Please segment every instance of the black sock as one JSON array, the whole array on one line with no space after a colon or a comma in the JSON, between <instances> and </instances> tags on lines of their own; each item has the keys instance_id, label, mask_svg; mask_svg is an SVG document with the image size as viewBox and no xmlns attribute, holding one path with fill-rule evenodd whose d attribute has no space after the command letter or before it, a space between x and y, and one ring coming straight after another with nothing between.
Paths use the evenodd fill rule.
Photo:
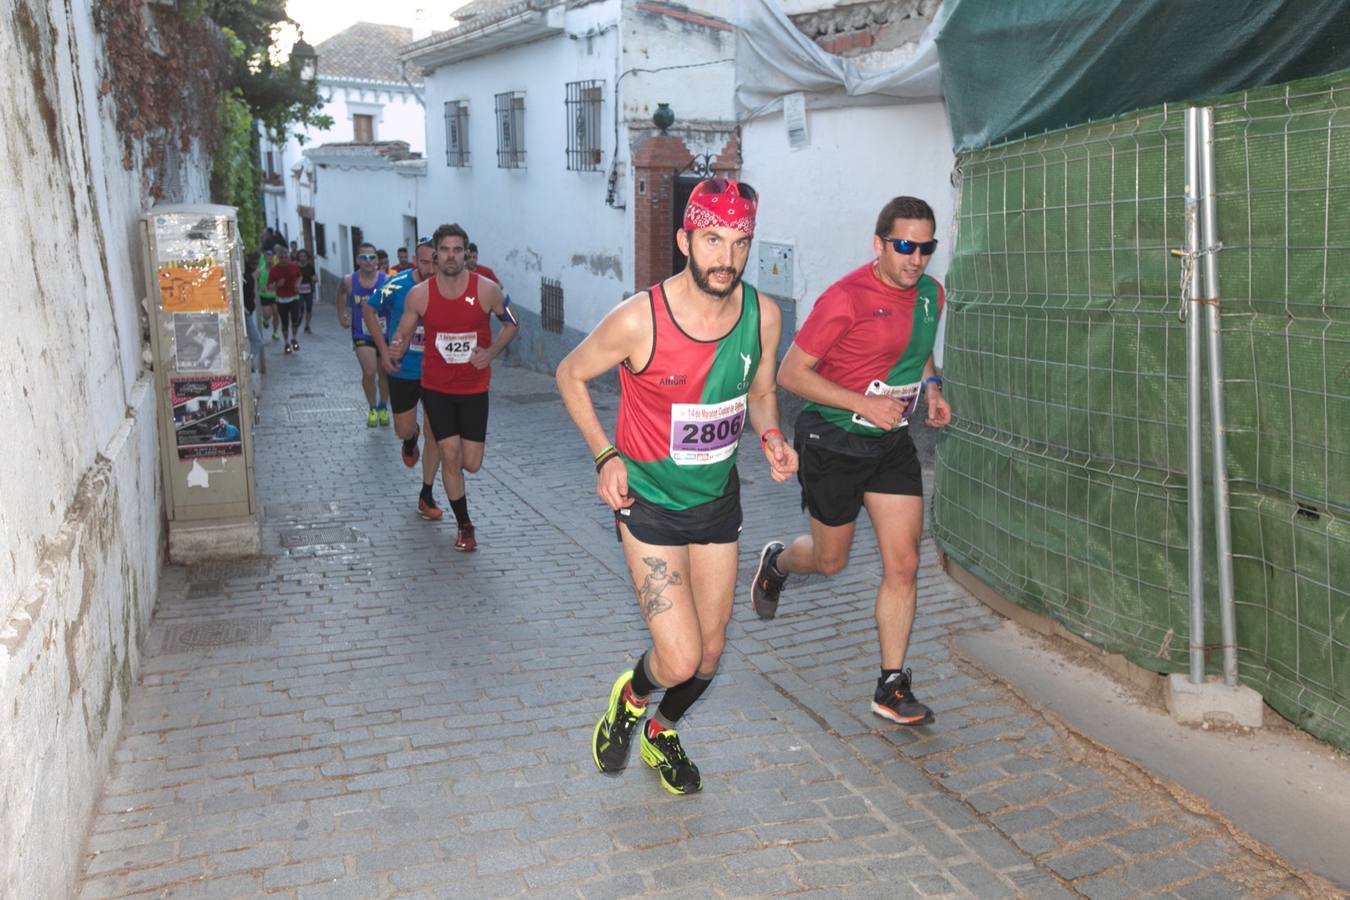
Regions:
<instances>
[{"instance_id":1,"label":"black sock","mask_svg":"<svg viewBox=\"0 0 1350 900\"><path fill-rule=\"evenodd\" d=\"M886 684L889 681L902 675L903 669L890 669L882 668L878 683L879 686Z\"/></svg>"},{"instance_id":2,"label":"black sock","mask_svg":"<svg viewBox=\"0 0 1350 900\"><path fill-rule=\"evenodd\" d=\"M644 698L660 687L651 677L646 664L647 655L645 652L635 665L633 671L633 678L631 684L632 693L637 697Z\"/></svg>"},{"instance_id":3,"label":"black sock","mask_svg":"<svg viewBox=\"0 0 1350 900\"><path fill-rule=\"evenodd\" d=\"M663 722L673 726L679 719L708 688L713 676L696 674L688 680L667 690L657 710L657 715Z\"/></svg>"},{"instance_id":4,"label":"black sock","mask_svg":"<svg viewBox=\"0 0 1350 900\"><path fill-rule=\"evenodd\" d=\"M429 483L423 483L420 495L421 497L429 502L434 500L433 488L433 484Z\"/></svg>"},{"instance_id":5,"label":"black sock","mask_svg":"<svg viewBox=\"0 0 1350 900\"><path fill-rule=\"evenodd\" d=\"M458 525L465 525L470 524L467 502L467 494L457 499L449 499L449 503L453 511Z\"/></svg>"},{"instance_id":6,"label":"black sock","mask_svg":"<svg viewBox=\"0 0 1350 900\"><path fill-rule=\"evenodd\" d=\"M403 441L404 450L409 452L416 449L417 442L420 435L420 431L414 433L414 435Z\"/></svg>"}]
</instances>

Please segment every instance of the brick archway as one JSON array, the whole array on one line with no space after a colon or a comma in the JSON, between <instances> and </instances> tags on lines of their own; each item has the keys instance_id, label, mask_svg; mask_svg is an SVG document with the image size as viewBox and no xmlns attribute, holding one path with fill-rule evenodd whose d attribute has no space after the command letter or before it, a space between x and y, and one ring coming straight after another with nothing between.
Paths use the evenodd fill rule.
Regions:
<instances>
[{"instance_id":1,"label":"brick archway","mask_svg":"<svg viewBox=\"0 0 1350 900\"><path fill-rule=\"evenodd\" d=\"M676 173L694 161L694 155L682 138L674 135L656 135L647 139L635 152L632 163L635 181L635 289L641 291L674 273L676 265L672 240ZM737 138L732 135L710 167L717 173L734 177L738 174L739 156Z\"/></svg>"}]
</instances>

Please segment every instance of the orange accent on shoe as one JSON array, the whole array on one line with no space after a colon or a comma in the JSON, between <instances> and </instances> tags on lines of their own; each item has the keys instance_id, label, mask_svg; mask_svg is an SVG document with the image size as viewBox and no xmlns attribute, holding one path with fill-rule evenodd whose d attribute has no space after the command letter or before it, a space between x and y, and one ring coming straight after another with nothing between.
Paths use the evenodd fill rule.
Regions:
<instances>
[{"instance_id":1,"label":"orange accent on shoe","mask_svg":"<svg viewBox=\"0 0 1350 900\"><path fill-rule=\"evenodd\" d=\"M437 506L433 504L429 504L425 499L419 496L418 505L418 512L422 517L431 521L439 521L443 516L443 511Z\"/></svg>"}]
</instances>

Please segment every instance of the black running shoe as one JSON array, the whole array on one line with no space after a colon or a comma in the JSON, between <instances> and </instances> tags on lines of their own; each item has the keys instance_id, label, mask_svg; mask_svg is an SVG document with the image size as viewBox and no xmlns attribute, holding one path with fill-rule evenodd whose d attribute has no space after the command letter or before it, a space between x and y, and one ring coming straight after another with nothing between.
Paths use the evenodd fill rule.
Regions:
<instances>
[{"instance_id":1,"label":"black running shoe","mask_svg":"<svg viewBox=\"0 0 1350 900\"><path fill-rule=\"evenodd\" d=\"M628 703L623 697L625 690L631 681L633 673L631 669L619 676L613 684L607 709L595 726L593 741L593 760L602 773L619 773L625 768L631 747L631 738L634 727L640 723L645 713L645 707L639 708Z\"/></svg>"},{"instance_id":2,"label":"black running shoe","mask_svg":"<svg viewBox=\"0 0 1350 900\"><path fill-rule=\"evenodd\" d=\"M648 736L649 729L644 728L641 737L641 755L643 760L659 774L663 788L673 794L682 795L701 791L701 777L697 768L688 758L682 748L676 731L672 729L661 730L654 738Z\"/></svg>"},{"instance_id":3,"label":"black running shoe","mask_svg":"<svg viewBox=\"0 0 1350 900\"><path fill-rule=\"evenodd\" d=\"M931 709L916 699L911 688L911 670L907 668L899 676L884 684L878 684L871 707L874 714L890 720L898 724L911 726L930 724L935 721L935 716Z\"/></svg>"},{"instance_id":4,"label":"black running shoe","mask_svg":"<svg viewBox=\"0 0 1350 900\"><path fill-rule=\"evenodd\" d=\"M783 543L772 541L764 546L752 585L751 593L752 607L761 620L772 620L776 614L780 592L787 579L787 575L780 575L774 570L773 563L785 549Z\"/></svg>"}]
</instances>

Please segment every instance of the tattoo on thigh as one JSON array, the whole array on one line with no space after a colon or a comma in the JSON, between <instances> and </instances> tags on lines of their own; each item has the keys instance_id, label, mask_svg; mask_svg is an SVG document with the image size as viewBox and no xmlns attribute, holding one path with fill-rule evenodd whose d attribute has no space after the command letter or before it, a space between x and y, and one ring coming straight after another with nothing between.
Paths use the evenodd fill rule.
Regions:
<instances>
[{"instance_id":1,"label":"tattoo on thigh","mask_svg":"<svg viewBox=\"0 0 1350 900\"><path fill-rule=\"evenodd\" d=\"M672 607L672 602L661 595L668 584L682 585L682 578L677 571L668 571L666 561L657 557L646 557L642 560L651 570L645 577L637 592L642 615L645 621L650 622L652 618Z\"/></svg>"}]
</instances>

